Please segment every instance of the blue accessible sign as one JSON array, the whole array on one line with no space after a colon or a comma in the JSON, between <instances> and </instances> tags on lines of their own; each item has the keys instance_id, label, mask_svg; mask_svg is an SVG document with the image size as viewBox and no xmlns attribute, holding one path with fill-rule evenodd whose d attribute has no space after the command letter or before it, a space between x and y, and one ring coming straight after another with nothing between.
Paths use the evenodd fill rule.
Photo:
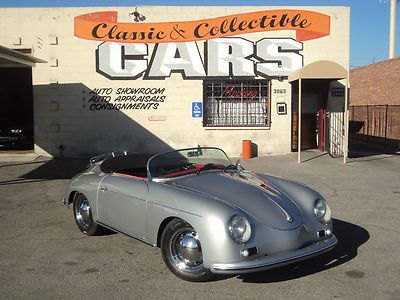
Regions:
<instances>
[{"instance_id":1,"label":"blue accessible sign","mask_svg":"<svg viewBox=\"0 0 400 300\"><path fill-rule=\"evenodd\" d=\"M198 118L203 116L203 103L201 102L192 102L192 117L194 118Z\"/></svg>"}]
</instances>

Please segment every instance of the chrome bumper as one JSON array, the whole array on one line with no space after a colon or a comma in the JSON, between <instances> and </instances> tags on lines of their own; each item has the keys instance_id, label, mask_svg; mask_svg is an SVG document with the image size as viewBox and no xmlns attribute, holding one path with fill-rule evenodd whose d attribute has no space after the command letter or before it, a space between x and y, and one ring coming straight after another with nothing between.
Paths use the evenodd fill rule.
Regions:
<instances>
[{"instance_id":1,"label":"chrome bumper","mask_svg":"<svg viewBox=\"0 0 400 300\"><path fill-rule=\"evenodd\" d=\"M235 274L256 272L290 264L296 262L327 252L333 248L338 242L337 238L334 235L329 238L300 249L292 251L259 258L252 260L244 261L236 263L217 263L211 265L210 269L213 273L226 274Z\"/></svg>"}]
</instances>

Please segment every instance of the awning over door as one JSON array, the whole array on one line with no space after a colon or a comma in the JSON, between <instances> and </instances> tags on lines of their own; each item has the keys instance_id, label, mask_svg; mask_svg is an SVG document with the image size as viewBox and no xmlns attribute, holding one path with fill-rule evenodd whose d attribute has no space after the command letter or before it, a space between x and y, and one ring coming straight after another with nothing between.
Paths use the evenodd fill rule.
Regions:
<instances>
[{"instance_id":1,"label":"awning over door","mask_svg":"<svg viewBox=\"0 0 400 300\"><path fill-rule=\"evenodd\" d=\"M291 82L301 79L329 79L333 80L348 79L348 72L345 68L338 64L334 62L325 60L320 60L322 61L317 61L307 65L302 68L297 70L288 76L288 81Z\"/></svg>"},{"instance_id":2,"label":"awning over door","mask_svg":"<svg viewBox=\"0 0 400 300\"><path fill-rule=\"evenodd\" d=\"M33 67L38 63L46 63L46 61L37 58L30 55L25 54L8 48L0 45L0 67Z\"/></svg>"},{"instance_id":3,"label":"awning over door","mask_svg":"<svg viewBox=\"0 0 400 300\"><path fill-rule=\"evenodd\" d=\"M346 163L348 155L348 71L342 66L334 62L325 60L321 60L309 64L300 69L297 70L288 76L288 81L290 82L299 81L298 87L299 91L298 90L299 97L298 102L299 111L297 121L298 119L298 162L301 163L301 102L302 96L301 92L302 88L302 80L322 79L333 80L339 80L346 79L345 88L344 130L344 136L345 136L343 145L344 161Z\"/></svg>"}]
</instances>

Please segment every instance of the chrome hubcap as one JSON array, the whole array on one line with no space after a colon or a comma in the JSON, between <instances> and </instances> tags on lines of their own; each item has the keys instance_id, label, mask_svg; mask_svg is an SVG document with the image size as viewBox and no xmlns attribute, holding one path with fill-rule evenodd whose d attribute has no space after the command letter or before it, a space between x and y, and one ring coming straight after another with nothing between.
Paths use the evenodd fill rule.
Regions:
<instances>
[{"instance_id":1,"label":"chrome hubcap","mask_svg":"<svg viewBox=\"0 0 400 300\"><path fill-rule=\"evenodd\" d=\"M90 205L87 199L84 199L77 208L76 213L76 218L79 223L83 226L86 227L89 225L91 217L91 210Z\"/></svg>"},{"instance_id":2,"label":"chrome hubcap","mask_svg":"<svg viewBox=\"0 0 400 300\"><path fill-rule=\"evenodd\" d=\"M195 231L189 231L185 230L177 233L171 242L171 251L173 262L177 268L183 271L191 272L195 272L202 268L203 261L202 260L202 255L200 242Z\"/></svg>"}]
</instances>

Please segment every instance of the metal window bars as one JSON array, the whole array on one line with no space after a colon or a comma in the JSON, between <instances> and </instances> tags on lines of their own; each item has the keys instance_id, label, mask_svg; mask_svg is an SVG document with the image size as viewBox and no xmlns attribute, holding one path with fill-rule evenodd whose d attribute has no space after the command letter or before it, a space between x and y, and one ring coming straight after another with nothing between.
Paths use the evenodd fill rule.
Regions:
<instances>
[{"instance_id":1,"label":"metal window bars","mask_svg":"<svg viewBox=\"0 0 400 300\"><path fill-rule=\"evenodd\" d=\"M256 126L261 127L270 125L270 89L269 81L265 80L208 80L203 82L203 99L205 108L203 121L205 127L237 127Z\"/></svg>"}]
</instances>

